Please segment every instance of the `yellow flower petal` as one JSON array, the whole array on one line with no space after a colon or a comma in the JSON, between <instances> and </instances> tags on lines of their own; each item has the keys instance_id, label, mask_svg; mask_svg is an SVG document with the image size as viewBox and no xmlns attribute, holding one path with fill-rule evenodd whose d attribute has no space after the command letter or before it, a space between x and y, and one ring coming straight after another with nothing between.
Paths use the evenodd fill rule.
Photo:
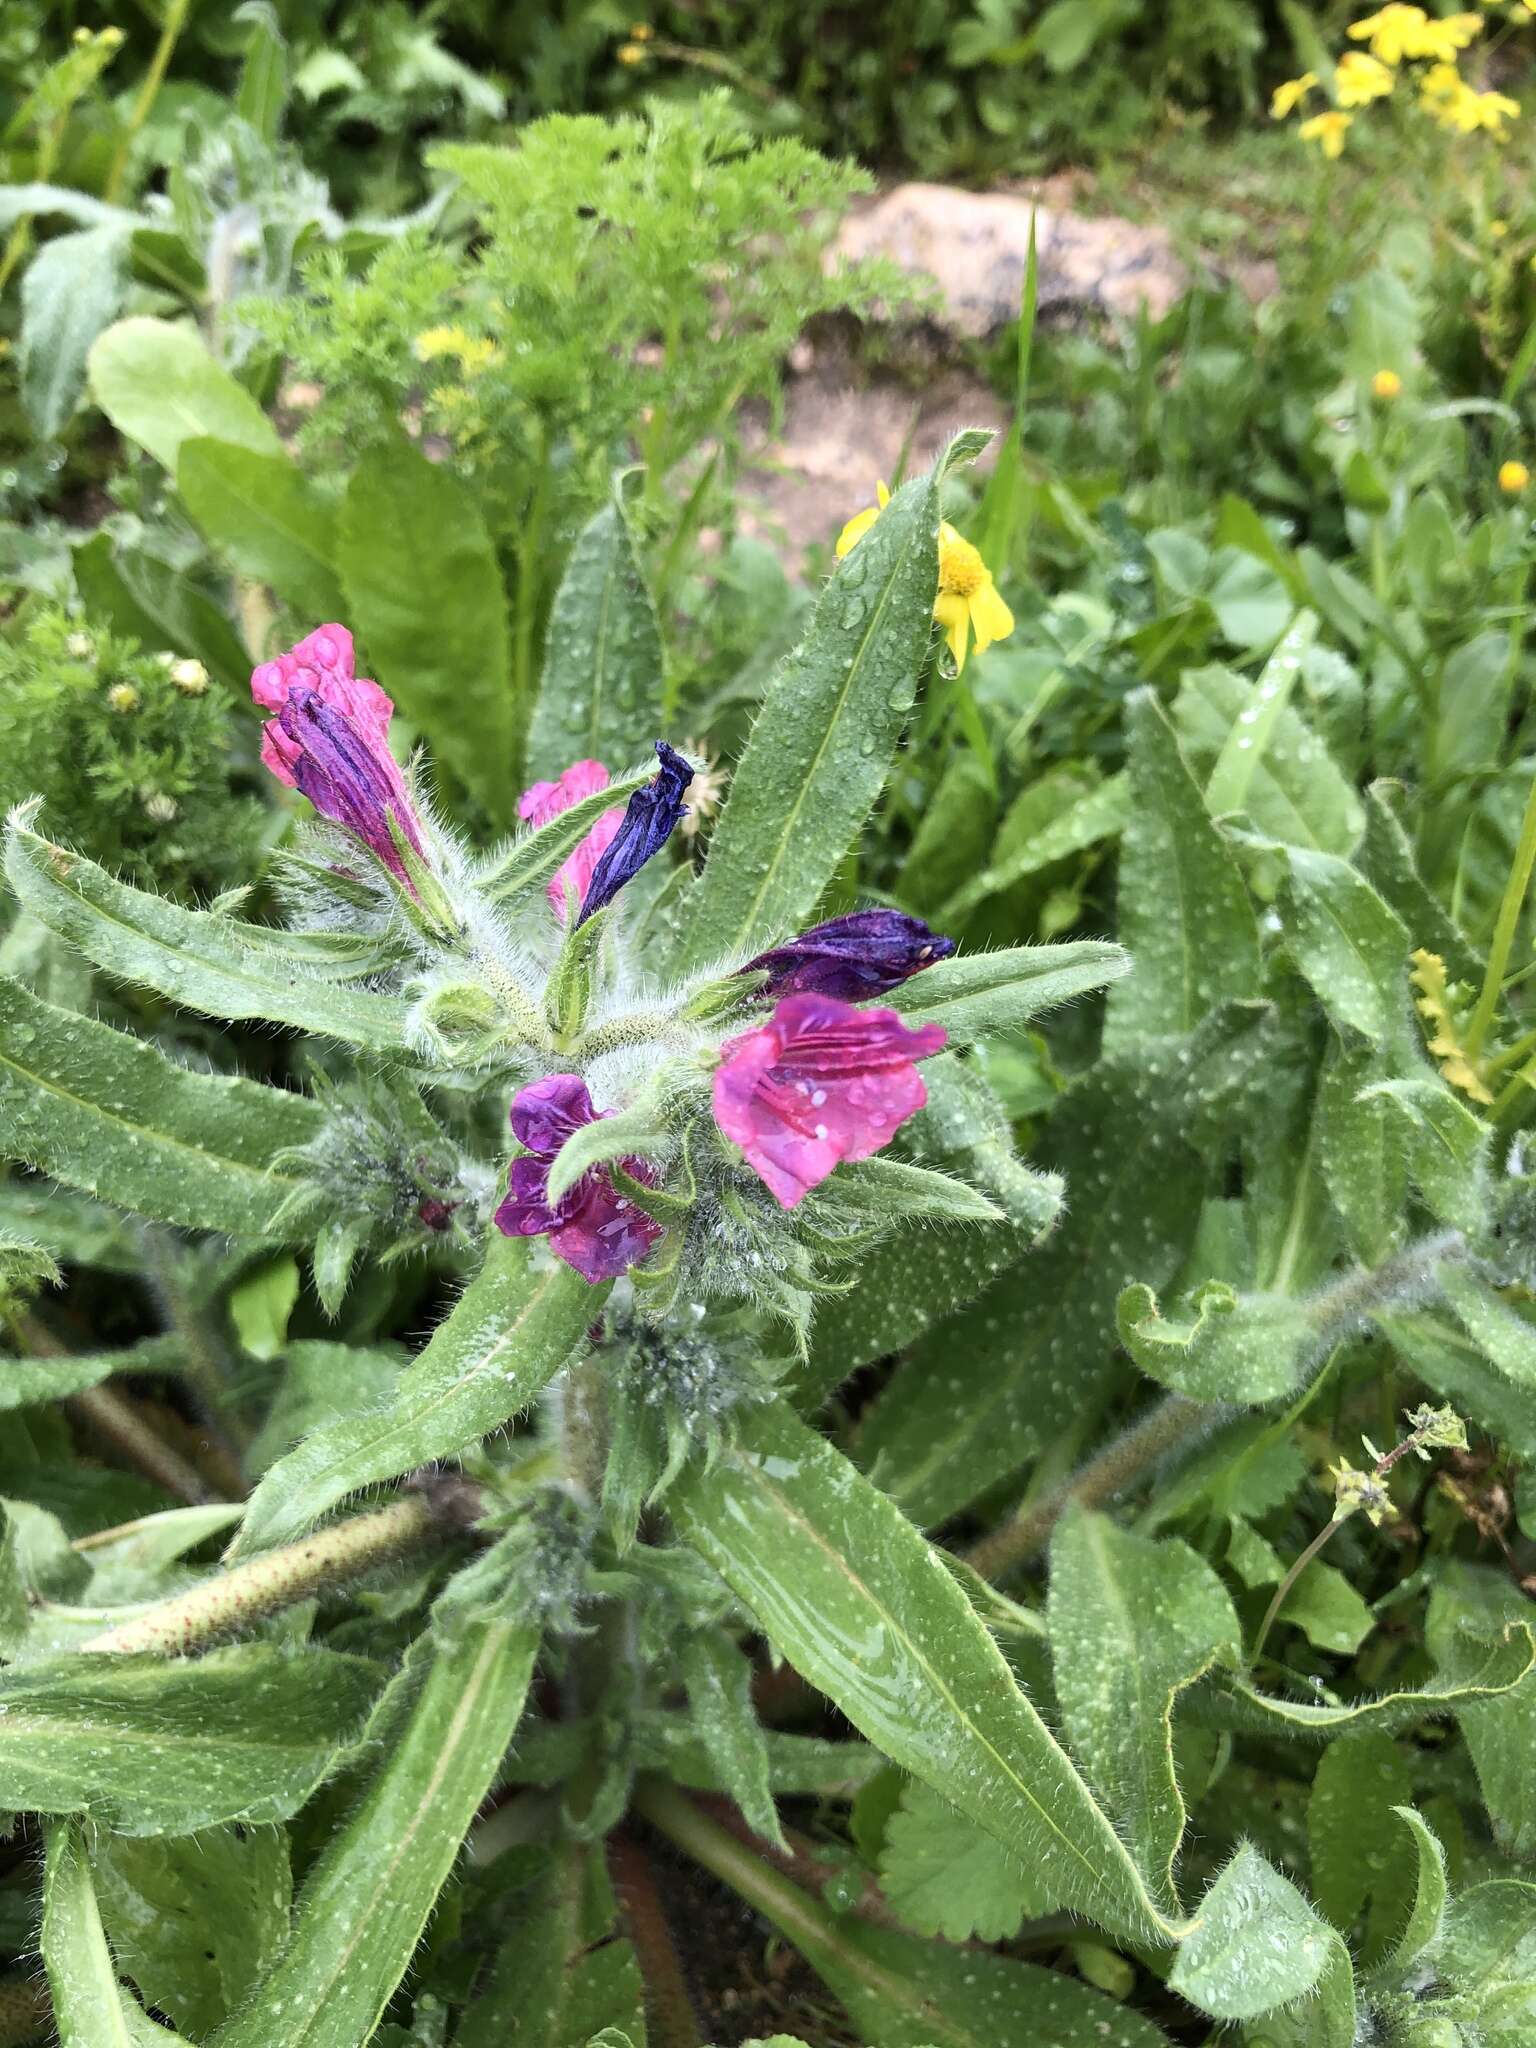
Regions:
<instances>
[{"instance_id":1,"label":"yellow flower petal","mask_svg":"<svg viewBox=\"0 0 1536 2048\"><path fill-rule=\"evenodd\" d=\"M976 635L976 645L978 653L994 642L1008 637L1016 627L1014 616L989 577L970 602L971 621Z\"/></svg>"},{"instance_id":2,"label":"yellow flower petal","mask_svg":"<svg viewBox=\"0 0 1536 2048\"><path fill-rule=\"evenodd\" d=\"M856 515L846 523L839 535L835 548L835 555L840 559L847 555L853 547L876 522L879 516L878 508L869 508Z\"/></svg>"}]
</instances>

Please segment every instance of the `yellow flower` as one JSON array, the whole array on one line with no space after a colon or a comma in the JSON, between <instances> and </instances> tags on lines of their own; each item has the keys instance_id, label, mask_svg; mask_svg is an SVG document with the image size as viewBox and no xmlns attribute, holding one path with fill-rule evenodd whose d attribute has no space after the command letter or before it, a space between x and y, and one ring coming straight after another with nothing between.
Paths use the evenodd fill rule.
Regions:
<instances>
[{"instance_id":1,"label":"yellow flower","mask_svg":"<svg viewBox=\"0 0 1536 2048\"><path fill-rule=\"evenodd\" d=\"M1417 40L1418 46L1409 53L1413 56L1438 61L1454 61L1457 53L1470 45L1481 32L1484 25L1483 16L1474 12L1464 12L1448 16L1428 18Z\"/></svg>"},{"instance_id":2,"label":"yellow flower","mask_svg":"<svg viewBox=\"0 0 1536 2048\"><path fill-rule=\"evenodd\" d=\"M1316 72L1308 71L1300 76L1281 83L1273 92L1270 109L1271 118L1278 120L1290 115L1319 82Z\"/></svg>"},{"instance_id":3,"label":"yellow flower","mask_svg":"<svg viewBox=\"0 0 1536 2048\"><path fill-rule=\"evenodd\" d=\"M415 338L414 351L419 361L426 363L447 357L457 360L466 375L474 374L501 360L501 352L495 343L469 334L462 326L445 325L423 331Z\"/></svg>"},{"instance_id":4,"label":"yellow flower","mask_svg":"<svg viewBox=\"0 0 1536 2048\"><path fill-rule=\"evenodd\" d=\"M1372 378L1372 391L1376 398L1383 401L1395 400L1402 392L1402 380L1399 374L1390 368L1384 368L1377 371Z\"/></svg>"},{"instance_id":5,"label":"yellow flower","mask_svg":"<svg viewBox=\"0 0 1536 2048\"><path fill-rule=\"evenodd\" d=\"M976 653L1011 634L1015 625L1013 614L996 589L993 577L975 546L964 538L946 521L940 527L938 588L933 617L943 626L957 669L963 668L973 633ZM874 524L891 499L883 481L877 485L877 505L859 513L844 526L836 544L837 558L845 557Z\"/></svg>"},{"instance_id":6,"label":"yellow flower","mask_svg":"<svg viewBox=\"0 0 1536 2048\"><path fill-rule=\"evenodd\" d=\"M1315 116L1302 123L1297 132L1302 140L1319 144L1325 156L1331 160L1339 159L1343 151L1346 133L1354 118L1351 113L1332 110Z\"/></svg>"},{"instance_id":7,"label":"yellow flower","mask_svg":"<svg viewBox=\"0 0 1536 2048\"><path fill-rule=\"evenodd\" d=\"M1364 52L1352 51L1342 56L1336 68L1335 83L1339 104L1346 108L1366 105L1377 98L1391 94L1395 82L1392 70L1377 58Z\"/></svg>"},{"instance_id":8,"label":"yellow flower","mask_svg":"<svg viewBox=\"0 0 1536 2048\"><path fill-rule=\"evenodd\" d=\"M627 66L636 66L644 61L648 53L643 42L630 40L621 44L616 51L618 61Z\"/></svg>"},{"instance_id":9,"label":"yellow flower","mask_svg":"<svg viewBox=\"0 0 1536 2048\"><path fill-rule=\"evenodd\" d=\"M1497 477L1499 488L1508 495L1518 495L1526 489L1530 481L1530 471L1523 462L1512 459L1501 464Z\"/></svg>"},{"instance_id":10,"label":"yellow flower","mask_svg":"<svg viewBox=\"0 0 1536 2048\"><path fill-rule=\"evenodd\" d=\"M1466 135L1484 128L1497 139L1504 139L1504 120L1519 115L1519 103L1497 92L1477 92L1461 76L1453 62L1442 62L1434 65L1422 75L1421 91L1426 109L1440 125Z\"/></svg>"},{"instance_id":11,"label":"yellow flower","mask_svg":"<svg viewBox=\"0 0 1536 2048\"><path fill-rule=\"evenodd\" d=\"M132 683L123 682L112 686L107 693L107 700L112 710L120 714L131 714L139 708L141 700L139 691Z\"/></svg>"},{"instance_id":12,"label":"yellow flower","mask_svg":"<svg viewBox=\"0 0 1536 2048\"><path fill-rule=\"evenodd\" d=\"M1405 59L1453 62L1458 51L1467 47L1481 31L1484 19L1477 13L1466 12L1446 17L1431 17L1419 6L1388 4L1374 14L1351 23L1347 32L1352 39L1368 42L1371 52L1383 62L1394 67Z\"/></svg>"}]
</instances>

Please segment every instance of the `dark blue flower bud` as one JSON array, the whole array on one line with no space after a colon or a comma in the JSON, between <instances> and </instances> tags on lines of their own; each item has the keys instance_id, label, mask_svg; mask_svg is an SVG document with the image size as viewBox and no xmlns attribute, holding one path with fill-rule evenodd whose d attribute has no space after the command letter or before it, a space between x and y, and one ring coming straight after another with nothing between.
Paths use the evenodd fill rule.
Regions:
<instances>
[{"instance_id":1,"label":"dark blue flower bud","mask_svg":"<svg viewBox=\"0 0 1536 2048\"><path fill-rule=\"evenodd\" d=\"M631 795L618 831L594 867L581 907L578 923L585 921L613 900L617 893L662 846L687 809L682 800L695 771L686 759L661 740L655 744L661 768L654 779Z\"/></svg>"},{"instance_id":2,"label":"dark blue flower bud","mask_svg":"<svg viewBox=\"0 0 1536 2048\"><path fill-rule=\"evenodd\" d=\"M877 908L853 913L819 924L794 939L758 955L741 972L764 971L771 977L758 991L765 1000L810 993L858 1001L884 994L955 950L955 941L936 934L919 918L893 910Z\"/></svg>"}]
</instances>

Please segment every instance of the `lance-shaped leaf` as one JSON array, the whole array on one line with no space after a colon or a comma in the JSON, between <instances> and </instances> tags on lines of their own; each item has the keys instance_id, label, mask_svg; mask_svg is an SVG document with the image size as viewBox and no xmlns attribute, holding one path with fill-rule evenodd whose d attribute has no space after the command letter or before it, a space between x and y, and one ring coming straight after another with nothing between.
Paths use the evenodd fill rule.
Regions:
<instances>
[{"instance_id":1,"label":"lance-shaped leaf","mask_svg":"<svg viewBox=\"0 0 1536 2048\"><path fill-rule=\"evenodd\" d=\"M500 1546L461 1573L438 1602L433 1625L417 1640L370 1725L378 1769L344 1826L331 1838L300 1894L288 1947L233 2018L210 2038L209 2048L364 2048L402 1978L519 1719L538 1646L538 1627L528 1619L529 1593L517 1571L501 1579Z\"/></svg>"},{"instance_id":2,"label":"lance-shaped leaf","mask_svg":"<svg viewBox=\"0 0 1536 2048\"><path fill-rule=\"evenodd\" d=\"M754 1411L711 1471L686 1474L668 1496L668 1508L685 1536L735 1591L777 1649L878 1747L1035 1865L1065 1903L1114 1929L1166 1937L1169 1931L1112 1825L1026 1698L964 1592L905 1518L832 1447L777 1403Z\"/></svg>"},{"instance_id":3,"label":"lance-shaped leaf","mask_svg":"<svg viewBox=\"0 0 1536 2048\"><path fill-rule=\"evenodd\" d=\"M344 616L345 601L334 569L336 520L333 508L287 454L264 454L231 442L199 436L181 443L176 470L178 491L193 521L233 569L246 578L268 585L301 618L318 621Z\"/></svg>"},{"instance_id":4,"label":"lance-shaped leaf","mask_svg":"<svg viewBox=\"0 0 1536 2048\"><path fill-rule=\"evenodd\" d=\"M1438 1838L1420 1814L1409 1804L1401 1804L1392 1809L1397 1820L1410 1831L1416 1852L1415 1875L1412 1903L1405 1923L1382 1969L1386 1976L1400 1978L1422 1954L1437 1945L1443 1929L1448 1896L1448 1884L1445 1853Z\"/></svg>"},{"instance_id":5,"label":"lance-shaped leaf","mask_svg":"<svg viewBox=\"0 0 1536 2048\"><path fill-rule=\"evenodd\" d=\"M1338 1937L1295 1886L1250 1845L1243 1846L1200 1903L1196 1925L1176 1955L1169 1984L1202 2010L1224 2020L1250 2020L1301 1998L1316 1988L1340 1944Z\"/></svg>"},{"instance_id":6,"label":"lance-shaped leaf","mask_svg":"<svg viewBox=\"0 0 1536 2048\"><path fill-rule=\"evenodd\" d=\"M48 1829L43 1891L42 1947L60 2048L189 2048L182 2038L154 2024L119 1981L103 1927L81 1828L68 1820Z\"/></svg>"},{"instance_id":7,"label":"lance-shaped leaf","mask_svg":"<svg viewBox=\"0 0 1536 2048\"><path fill-rule=\"evenodd\" d=\"M1037 1014L1121 979L1130 970L1130 958L1118 945L1086 939L1063 945L1031 946L952 956L925 969L883 1000L912 1021L939 1023L949 1032L952 1045L967 1043L982 1037L1023 1030Z\"/></svg>"},{"instance_id":8,"label":"lance-shaped leaf","mask_svg":"<svg viewBox=\"0 0 1536 2048\"><path fill-rule=\"evenodd\" d=\"M100 333L119 313L127 284L126 259L132 236L131 221L113 220L50 240L28 263L21 285L20 385L23 405L40 440L56 440L70 420L84 386L88 353Z\"/></svg>"},{"instance_id":9,"label":"lance-shaped leaf","mask_svg":"<svg viewBox=\"0 0 1536 2048\"><path fill-rule=\"evenodd\" d=\"M1408 1009L1407 978L1410 936L1398 916L1353 866L1335 855L1293 847L1286 850L1289 872L1285 903L1285 937L1298 966L1336 1027L1357 1030L1380 1050L1392 1056L1419 1060Z\"/></svg>"},{"instance_id":10,"label":"lance-shaped leaf","mask_svg":"<svg viewBox=\"0 0 1536 2048\"><path fill-rule=\"evenodd\" d=\"M400 1379L387 1406L319 1429L271 1467L252 1497L236 1549L241 1555L295 1538L345 1495L435 1460L450 1458L515 1417L570 1357L606 1298L607 1288L590 1286L564 1264L539 1260L524 1241L492 1237L480 1275Z\"/></svg>"},{"instance_id":11,"label":"lance-shaped leaf","mask_svg":"<svg viewBox=\"0 0 1536 2048\"><path fill-rule=\"evenodd\" d=\"M1489 1130L1439 1078L1425 1074L1373 1083L1364 1092L1367 1101L1380 1101L1406 1155L1408 1172L1431 1212L1454 1228L1476 1233L1486 1216L1485 1172Z\"/></svg>"},{"instance_id":12,"label":"lance-shaped leaf","mask_svg":"<svg viewBox=\"0 0 1536 2048\"><path fill-rule=\"evenodd\" d=\"M613 768L643 756L662 729L663 650L654 605L647 589L617 481L613 497L583 530L567 563L551 614L540 692L529 735L526 781L555 780L578 759L596 759Z\"/></svg>"},{"instance_id":13,"label":"lance-shaped leaf","mask_svg":"<svg viewBox=\"0 0 1536 2048\"><path fill-rule=\"evenodd\" d=\"M1220 1660L1239 1661L1241 1630L1228 1593L1206 1562L1180 1541L1142 1538L1101 1516L1076 1509L1062 1519L1052 1544L1048 1615L1055 1681L1063 1730L1073 1755L1122 1832L1164 1911L1179 1911L1173 1867L1186 1822L1173 1759L1172 1714L1177 1696Z\"/></svg>"},{"instance_id":14,"label":"lance-shaped leaf","mask_svg":"<svg viewBox=\"0 0 1536 2048\"><path fill-rule=\"evenodd\" d=\"M606 788L578 801L542 826L518 835L504 851L492 857L479 877L485 894L493 902L505 904L524 892L543 887L609 809L623 809L629 795L655 776L655 761L617 777Z\"/></svg>"},{"instance_id":15,"label":"lance-shaped leaf","mask_svg":"<svg viewBox=\"0 0 1536 2048\"><path fill-rule=\"evenodd\" d=\"M402 434L367 451L349 480L339 515L336 561L347 600L347 614L381 683L496 825L508 826L516 816L523 710L514 701L506 599L496 554L475 497L450 467L429 462Z\"/></svg>"},{"instance_id":16,"label":"lance-shaped leaf","mask_svg":"<svg viewBox=\"0 0 1536 2048\"><path fill-rule=\"evenodd\" d=\"M1536 1326L1508 1304L1488 1284L1464 1266L1448 1262L1440 1269L1440 1286L1466 1331L1512 1386L1536 1396Z\"/></svg>"},{"instance_id":17,"label":"lance-shaped leaf","mask_svg":"<svg viewBox=\"0 0 1536 2048\"><path fill-rule=\"evenodd\" d=\"M283 1202L306 1193L306 1183L273 1163L280 1155L315 1141L321 1130L322 1114L308 1098L234 1077L211 1077L176 1066L152 1045L40 1000L15 982L0 976L0 1156L35 1166L67 1184L161 1221L236 1235L265 1235Z\"/></svg>"},{"instance_id":18,"label":"lance-shaped leaf","mask_svg":"<svg viewBox=\"0 0 1536 2048\"><path fill-rule=\"evenodd\" d=\"M1133 798L1129 775L1119 774L1094 787L1017 846L994 854L993 862L972 877L931 914L936 929L955 926L989 898L1006 892L1022 881L1057 862L1121 832L1131 814Z\"/></svg>"},{"instance_id":19,"label":"lance-shaped leaf","mask_svg":"<svg viewBox=\"0 0 1536 2048\"><path fill-rule=\"evenodd\" d=\"M23 907L107 972L132 985L149 988L186 1007L223 1019L260 1018L378 1052L401 1045L405 1007L399 1000L293 972L295 962L270 948L271 933L230 918L189 909L117 880L88 858L51 842L32 830L29 811L14 812L6 829L5 876Z\"/></svg>"},{"instance_id":20,"label":"lance-shaped leaf","mask_svg":"<svg viewBox=\"0 0 1536 2048\"><path fill-rule=\"evenodd\" d=\"M1406 1223L1408 1182L1404 1140L1385 1099L1368 1091L1382 1077L1379 1057L1367 1046L1346 1052L1335 1044L1323 1069L1318 1090L1315 1136L1318 1160L1328 1192L1345 1225L1351 1251L1366 1265L1378 1264L1397 1247Z\"/></svg>"},{"instance_id":21,"label":"lance-shaped leaf","mask_svg":"<svg viewBox=\"0 0 1536 2048\"><path fill-rule=\"evenodd\" d=\"M60 1399L100 1384L104 1380L118 1374L179 1372L185 1367L187 1347L184 1337L167 1333L146 1338L136 1345L117 1350L91 1353L0 1358L0 1410Z\"/></svg>"},{"instance_id":22,"label":"lance-shaped leaf","mask_svg":"<svg viewBox=\"0 0 1536 2048\"><path fill-rule=\"evenodd\" d=\"M840 565L820 598L807 637L776 673L733 780L731 793L716 827L704 875L691 904L680 965L685 971L757 949L810 924L822 893L879 795L927 658L937 577L938 485L947 457L932 475L903 487Z\"/></svg>"},{"instance_id":23,"label":"lance-shaped leaf","mask_svg":"<svg viewBox=\"0 0 1536 2048\"><path fill-rule=\"evenodd\" d=\"M129 1835L182 1834L227 1821L266 1822L295 1813L333 1768L344 1745L355 1737L378 1689L379 1668L366 1660L319 1649L293 1652L254 1642L217 1650L193 1662L87 1653L0 1673L0 1795L14 1807L52 1814L84 1814Z\"/></svg>"},{"instance_id":24,"label":"lance-shaped leaf","mask_svg":"<svg viewBox=\"0 0 1536 2048\"><path fill-rule=\"evenodd\" d=\"M726 1788L756 1832L779 1847L786 1846L771 1790L767 1738L751 1701L751 1661L720 1631L702 1630L688 1637L681 1650L680 1668L694 1722Z\"/></svg>"},{"instance_id":25,"label":"lance-shaped leaf","mask_svg":"<svg viewBox=\"0 0 1536 2048\"><path fill-rule=\"evenodd\" d=\"M1193 1319L1163 1317L1154 1290L1140 1283L1123 1290L1116 1305L1120 1339L1142 1370L1163 1384L1200 1401L1236 1401L1260 1405L1282 1398L1298 1384L1316 1336L1304 1304L1281 1296L1239 1294L1223 1281L1208 1281L1197 1290L1192 1300Z\"/></svg>"},{"instance_id":26,"label":"lance-shaped leaf","mask_svg":"<svg viewBox=\"0 0 1536 2048\"><path fill-rule=\"evenodd\" d=\"M1119 880L1120 934L1134 962L1131 975L1115 986L1106 1011L1105 1051L1118 1052L1141 1033L1178 1034L1194 1030L1224 998L1256 998L1261 985L1257 925L1237 863L1210 817L1201 792L1182 755L1166 713L1151 692L1139 692L1129 705L1127 722L1132 804L1122 837Z\"/></svg>"}]
</instances>

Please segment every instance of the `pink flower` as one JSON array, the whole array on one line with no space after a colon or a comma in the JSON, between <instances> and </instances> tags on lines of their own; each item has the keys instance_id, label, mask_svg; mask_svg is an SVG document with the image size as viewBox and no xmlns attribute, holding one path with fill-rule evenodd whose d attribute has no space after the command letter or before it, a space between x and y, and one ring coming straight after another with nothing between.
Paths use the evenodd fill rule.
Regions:
<instances>
[{"instance_id":1,"label":"pink flower","mask_svg":"<svg viewBox=\"0 0 1536 2048\"><path fill-rule=\"evenodd\" d=\"M354 676L354 639L346 627L334 623L322 625L287 652L254 668L250 681L254 701L275 715L264 729L261 750L263 762L288 787L297 787L296 768L302 749L282 728L278 718L296 685L315 691L324 703L345 714L378 749L388 755L387 737L394 706L388 694L374 681Z\"/></svg>"},{"instance_id":2,"label":"pink flower","mask_svg":"<svg viewBox=\"0 0 1536 2048\"><path fill-rule=\"evenodd\" d=\"M536 828L547 823L579 801L607 787L611 778L606 766L594 759L585 759L572 765L555 781L539 781L524 793L519 804L519 816ZM578 905L585 899L595 868L615 837L625 816L622 806L604 813L547 884L547 894L558 919L565 920L567 886L574 891Z\"/></svg>"},{"instance_id":3,"label":"pink flower","mask_svg":"<svg viewBox=\"0 0 1536 2048\"><path fill-rule=\"evenodd\" d=\"M867 1158L886 1145L900 1125L926 1104L926 1087L912 1062L938 1053L948 1040L938 1024L910 1030L893 1010L862 1010L843 1000L818 994L800 994L781 999L766 1024L727 1041L713 1083L714 1118L722 1131L740 1150L783 1207L792 1208L843 1161Z\"/></svg>"},{"instance_id":4,"label":"pink flower","mask_svg":"<svg viewBox=\"0 0 1536 2048\"><path fill-rule=\"evenodd\" d=\"M592 1168L553 1205L548 1196L549 1168L567 1138L578 1128L599 1119L584 1081L577 1075L552 1075L519 1091L511 1110L512 1128L528 1154L511 1162L508 1194L495 1213L496 1226L507 1236L547 1235L554 1253L592 1284L616 1278L645 1257L661 1233L660 1225L620 1194L603 1168ZM631 1178L649 1184L654 1176L645 1161L626 1159L622 1165Z\"/></svg>"}]
</instances>

